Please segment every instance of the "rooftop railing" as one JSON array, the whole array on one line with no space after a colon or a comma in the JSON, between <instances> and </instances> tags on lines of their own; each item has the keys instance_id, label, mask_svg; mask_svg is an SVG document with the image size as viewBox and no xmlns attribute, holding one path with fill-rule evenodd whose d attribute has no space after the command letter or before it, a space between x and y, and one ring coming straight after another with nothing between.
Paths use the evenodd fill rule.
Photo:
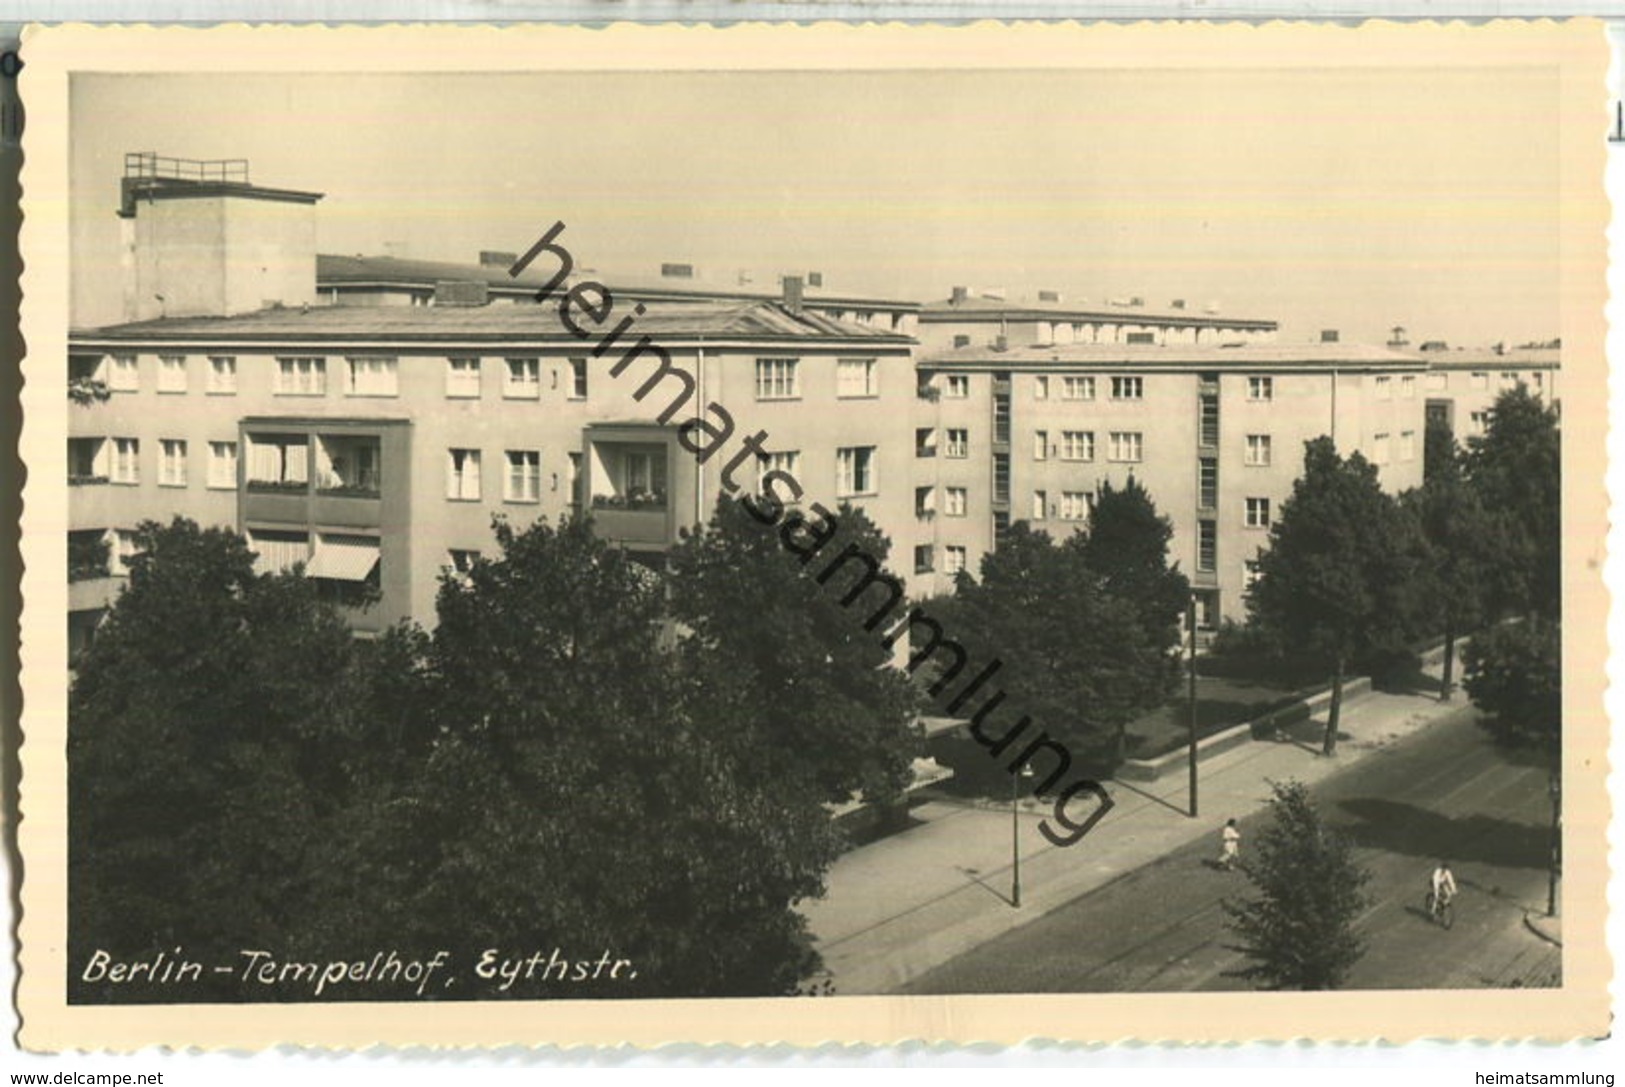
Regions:
<instances>
[{"instance_id":1,"label":"rooftop railing","mask_svg":"<svg viewBox=\"0 0 1625 1087\"><path fill-rule=\"evenodd\" d=\"M151 152L125 153L124 177L129 178L143 178L197 182L212 182L249 183L249 167L247 159L198 160L161 156Z\"/></svg>"}]
</instances>

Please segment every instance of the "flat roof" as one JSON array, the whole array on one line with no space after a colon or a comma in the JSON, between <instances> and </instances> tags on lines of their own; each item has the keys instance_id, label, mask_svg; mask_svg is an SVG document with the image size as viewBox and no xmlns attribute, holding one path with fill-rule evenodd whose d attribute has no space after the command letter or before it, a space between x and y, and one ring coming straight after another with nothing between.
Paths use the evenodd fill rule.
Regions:
<instances>
[{"instance_id":1,"label":"flat roof","mask_svg":"<svg viewBox=\"0 0 1625 1087\"><path fill-rule=\"evenodd\" d=\"M1430 369L1449 370L1459 369L1490 370L1501 369L1560 368L1561 348L1510 348L1499 352L1492 348L1475 347L1444 350L1432 350L1419 353Z\"/></svg>"},{"instance_id":2,"label":"flat roof","mask_svg":"<svg viewBox=\"0 0 1625 1087\"><path fill-rule=\"evenodd\" d=\"M441 281L484 281L489 288L507 293L535 291L550 281L556 269L545 261L543 269L528 268L518 277L509 277L507 267L379 256L353 256L317 254L317 287L350 286L407 286L426 290ZM588 281L603 283L613 294L623 294L632 299L709 300L760 302L781 300L783 291L710 284L703 280L679 277L659 278L617 274L576 272L567 278L566 285ZM832 292L803 284L803 299L816 304L888 309L915 312L920 309L920 302Z\"/></svg>"},{"instance_id":3,"label":"flat roof","mask_svg":"<svg viewBox=\"0 0 1625 1087\"><path fill-rule=\"evenodd\" d=\"M583 340L562 327L555 307L514 305L405 307L323 306L272 308L230 317L169 317L71 332L70 345L137 343L230 342L299 343L401 342L406 343L548 341L591 347L632 310L617 307L602 326L594 326L583 316L577 322L594 333ZM644 335L655 343L720 340L857 342L905 348L914 342L909 336L854 323L837 321L809 311L794 314L777 303L678 303L648 306L619 340L627 348Z\"/></svg>"},{"instance_id":4,"label":"flat roof","mask_svg":"<svg viewBox=\"0 0 1625 1087\"><path fill-rule=\"evenodd\" d=\"M1271 343L1224 347L1208 345L1102 344L1013 347L1003 351L986 346L961 348L933 353L918 360L920 368L936 370L1064 369L1110 369L1269 368L1360 369L1381 368L1426 370L1428 361L1420 356L1371 345L1340 343Z\"/></svg>"},{"instance_id":5,"label":"flat roof","mask_svg":"<svg viewBox=\"0 0 1625 1087\"><path fill-rule=\"evenodd\" d=\"M1173 322L1202 326L1277 329L1278 323L1274 320L1229 316L1206 313L1198 309L1186 309L1075 303L1014 301L979 297L969 297L956 303L951 299L927 302L921 310L920 320L927 323L984 322L996 320L1035 321L1066 319L1079 321L1128 323Z\"/></svg>"}]
</instances>

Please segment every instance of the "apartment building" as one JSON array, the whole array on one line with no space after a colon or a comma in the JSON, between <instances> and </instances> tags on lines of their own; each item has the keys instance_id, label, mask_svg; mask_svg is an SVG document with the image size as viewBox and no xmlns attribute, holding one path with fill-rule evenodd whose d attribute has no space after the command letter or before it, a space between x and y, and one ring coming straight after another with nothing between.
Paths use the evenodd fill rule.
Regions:
<instances>
[{"instance_id":1,"label":"apartment building","mask_svg":"<svg viewBox=\"0 0 1625 1087\"><path fill-rule=\"evenodd\" d=\"M302 565L364 633L409 616L432 623L439 579L490 551L493 515L521 524L590 506L597 530L614 544L654 558L712 511L726 457L704 462L678 444L678 426L710 404L736 420L738 438L765 431L763 463L739 469L749 482L773 467L790 472L806 487L805 503L853 501L884 524L911 528L912 447L896 439L916 396L910 337L872 324L842 322L809 310L792 294L779 302L698 300L646 304L620 344L607 350L567 329L555 305L486 305L449 291L433 306L313 306L314 262L301 221L320 196L262 189L214 164L137 158L132 190L152 189L157 199L127 200L120 212L136 219L142 291L166 311L70 335L69 389L106 392L71 408L68 450L72 637L82 645L118 588L138 522L181 515L244 532L265 570ZM248 260L313 274L260 278L261 295L280 281L288 290L245 311L218 295L185 295L183 285ZM210 229L213 223L278 219L275 232ZM376 590L380 601L365 611L355 607L364 585ZM614 373L623 356L645 342L648 346ZM96 557L104 541L112 551L105 566ZM300 250L283 255L267 238Z\"/></svg>"},{"instance_id":2,"label":"apartment building","mask_svg":"<svg viewBox=\"0 0 1625 1087\"><path fill-rule=\"evenodd\" d=\"M1484 433L1494 401L1504 392L1521 385L1537 398L1560 409L1559 379L1561 364L1561 346L1555 340L1552 344L1468 349L1451 349L1442 344L1427 344L1421 354L1428 364L1425 386L1428 418L1446 423L1459 443Z\"/></svg>"},{"instance_id":3,"label":"apartment building","mask_svg":"<svg viewBox=\"0 0 1625 1087\"><path fill-rule=\"evenodd\" d=\"M917 510L932 532L915 543L916 591L947 592L958 569L973 565L1018 520L1062 537L1083 527L1099 484L1139 480L1175 527L1172 554L1197 588L1199 628L1245 615L1244 594L1273 521L1301 471L1304 442L1329 434L1344 453L1357 450L1378 466L1383 486L1395 492L1421 484L1426 365L1421 357L1328 339L1323 343L1237 345L1078 344L1011 348L968 347L926 355L917 363L920 383L915 428Z\"/></svg>"},{"instance_id":4,"label":"apartment building","mask_svg":"<svg viewBox=\"0 0 1625 1087\"><path fill-rule=\"evenodd\" d=\"M553 274L529 269L516 278L508 274L518 255L509 251L480 251L478 263L467 264L376 256L319 255L316 259L317 295L323 304L338 305L431 306L438 304L533 304L535 293ZM774 302L788 297L808 312L838 321L909 335L916 333L920 303L831 291L819 272L783 277L775 290L749 289L745 284L721 285L699 279L690 263L664 263L658 278L574 272L565 285L589 279L606 284L616 297L631 303L657 304Z\"/></svg>"},{"instance_id":5,"label":"apartment building","mask_svg":"<svg viewBox=\"0 0 1625 1087\"><path fill-rule=\"evenodd\" d=\"M925 354L947 350L1007 345L1062 346L1077 344L1184 346L1253 344L1273 342L1279 330L1276 321L1225 316L1187 306L1184 300L1175 300L1166 308L1151 308L1139 297L1103 302L1097 305L1064 301L1059 291L1040 291L1036 300L1008 300L1002 296L975 295L967 287L955 286L948 299L926 304L920 311L918 337Z\"/></svg>"}]
</instances>

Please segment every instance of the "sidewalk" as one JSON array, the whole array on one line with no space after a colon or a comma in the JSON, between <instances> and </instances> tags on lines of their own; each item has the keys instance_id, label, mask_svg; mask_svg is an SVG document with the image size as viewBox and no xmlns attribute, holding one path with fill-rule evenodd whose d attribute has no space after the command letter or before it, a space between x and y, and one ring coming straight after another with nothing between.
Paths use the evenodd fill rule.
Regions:
<instances>
[{"instance_id":1,"label":"sidewalk","mask_svg":"<svg viewBox=\"0 0 1625 1087\"><path fill-rule=\"evenodd\" d=\"M1464 695L1442 704L1431 694L1402 695L1374 692L1344 703L1337 756L1329 760L1293 742L1252 741L1200 763L1199 819L1188 818L1185 775L1150 783L1113 783L1107 786L1116 805L1086 838L1069 848L1051 846L1036 828L1054 810L1051 803L1026 800L1019 807L1022 909L1010 906L1012 872L1010 806L933 798L911 810L916 826L841 856L829 873L825 898L801 904L839 994L884 994L963 952L1045 914L1196 839L1212 838L1217 856L1218 829L1227 817L1247 815L1268 803L1271 780L1319 781L1465 705Z\"/></svg>"}]
</instances>

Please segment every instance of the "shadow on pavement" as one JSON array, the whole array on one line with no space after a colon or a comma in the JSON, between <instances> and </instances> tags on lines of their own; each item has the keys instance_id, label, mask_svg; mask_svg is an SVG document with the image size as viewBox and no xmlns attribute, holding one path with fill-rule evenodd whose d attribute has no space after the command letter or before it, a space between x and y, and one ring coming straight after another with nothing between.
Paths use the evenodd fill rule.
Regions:
<instances>
[{"instance_id":1,"label":"shadow on pavement","mask_svg":"<svg viewBox=\"0 0 1625 1087\"><path fill-rule=\"evenodd\" d=\"M995 888L983 879L978 870L962 867L957 869L968 878L972 883L986 891L1007 906L1014 904L1010 895L1004 893Z\"/></svg>"},{"instance_id":2,"label":"shadow on pavement","mask_svg":"<svg viewBox=\"0 0 1625 1087\"><path fill-rule=\"evenodd\" d=\"M1121 788L1152 801L1180 815L1188 815L1188 809L1174 804L1161 797L1152 794L1121 778L1117 778L1112 781L1113 786Z\"/></svg>"},{"instance_id":3,"label":"shadow on pavement","mask_svg":"<svg viewBox=\"0 0 1625 1087\"><path fill-rule=\"evenodd\" d=\"M1408 856L1431 859L1448 858L1455 864L1484 863L1510 867L1544 869L1547 859L1548 831L1547 827L1498 819L1479 813L1458 820L1412 804L1367 796L1341 801L1337 807L1358 821L1339 827L1359 845Z\"/></svg>"}]
</instances>

